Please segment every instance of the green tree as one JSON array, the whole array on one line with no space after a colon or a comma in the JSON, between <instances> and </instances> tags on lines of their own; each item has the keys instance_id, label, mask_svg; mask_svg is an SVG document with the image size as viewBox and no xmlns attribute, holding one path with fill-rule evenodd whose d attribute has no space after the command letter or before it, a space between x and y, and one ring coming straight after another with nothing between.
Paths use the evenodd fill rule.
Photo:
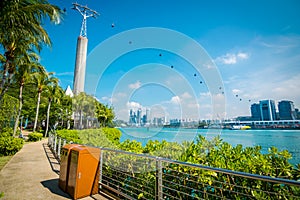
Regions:
<instances>
[{"instance_id":1,"label":"green tree","mask_svg":"<svg viewBox=\"0 0 300 200\"><path fill-rule=\"evenodd\" d=\"M58 86L58 82L51 82L46 88L46 94L48 98L47 116L46 121L46 125L45 136L47 137L49 126L49 119L51 106L52 102L56 102L59 103L60 101L60 99L63 95L63 91L59 85Z\"/></svg>"},{"instance_id":2,"label":"green tree","mask_svg":"<svg viewBox=\"0 0 300 200\"><path fill-rule=\"evenodd\" d=\"M0 101L6 92L11 84L12 78L16 72L16 60L21 55L26 57L28 49L41 51L43 45L51 45L50 39L46 31L42 26L43 20L48 17L53 22L59 23L61 19L61 10L56 6L52 5L46 0L2 0L0 3L0 45L4 48L4 53L0 57L2 63L1 67L2 69L0 77L1 77L0 86Z\"/></svg>"},{"instance_id":3,"label":"green tree","mask_svg":"<svg viewBox=\"0 0 300 200\"><path fill-rule=\"evenodd\" d=\"M109 107L100 103L98 103L96 107L96 115L99 122L102 127L106 127L107 125L111 125L113 124L113 120L115 116L112 107Z\"/></svg>"},{"instance_id":4,"label":"green tree","mask_svg":"<svg viewBox=\"0 0 300 200\"><path fill-rule=\"evenodd\" d=\"M36 115L34 123L33 132L37 131L36 130L38 119L39 113L39 109L41 98L41 94L46 87L52 84L57 85L58 83L58 79L55 77L54 77L52 72L48 73L44 71L40 71L40 72L34 74L33 78L35 83L37 87L37 91L38 93L36 111Z\"/></svg>"},{"instance_id":5,"label":"green tree","mask_svg":"<svg viewBox=\"0 0 300 200\"><path fill-rule=\"evenodd\" d=\"M31 54L31 59L34 59L31 62L26 59L22 60L23 59L19 59L18 69L16 74L15 75L15 81L18 83L19 87L19 103L17 115L15 121L14 127L13 136L15 136L19 123L19 117L20 119L23 103L23 89L26 82L27 84L30 80L31 76L33 73L37 73L42 70L43 70L43 68L40 64L36 62L38 57L36 57L38 56L34 53Z\"/></svg>"},{"instance_id":6,"label":"green tree","mask_svg":"<svg viewBox=\"0 0 300 200\"><path fill-rule=\"evenodd\" d=\"M83 92L81 93L80 93L73 98L73 106L75 118L74 121L74 127L78 129L89 128L90 126L89 124L89 120L94 118L95 117L95 113L96 107L99 102L92 96L88 95ZM84 124L83 122L85 121L86 123Z\"/></svg>"},{"instance_id":7,"label":"green tree","mask_svg":"<svg viewBox=\"0 0 300 200\"><path fill-rule=\"evenodd\" d=\"M11 123L16 117L17 112L18 108L18 99L7 94L5 94L0 103L0 132L1 132L6 128L11 127Z\"/></svg>"}]
</instances>

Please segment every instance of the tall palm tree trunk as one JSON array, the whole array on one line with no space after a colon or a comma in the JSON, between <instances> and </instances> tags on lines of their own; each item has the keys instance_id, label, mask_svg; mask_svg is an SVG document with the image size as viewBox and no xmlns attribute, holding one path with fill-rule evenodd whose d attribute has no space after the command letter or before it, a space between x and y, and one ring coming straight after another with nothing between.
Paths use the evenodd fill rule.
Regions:
<instances>
[{"instance_id":1,"label":"tall palm tree trunk","mask_svg":"<svg viewBox=\"0 0 300 200\"><path fill-rule=\"evenodd\" d=\"M22 100L23 85L22 83L20 87L19 98L19 107L15 122L14 126L13 135L14 136L16 135L17 127L18 129L19 121L20 117L23 103Z\"/></svg>"},{"instance_id":2,"label":"tall palm tree trunk","mask_svg":"<svg viewBox=\"0 0 300 200\"><path fill-rule=\"evenodd\" d=\"M8 88L8 84L6 84L7 78L7 73L9 64L7 60L4 65L4 68L2 72L2 77L0 87L1 94L0 95L0 101L1 101L5 93L7 92Z\"/></svg>"},{"instance_id":3,"label":"tall palm tree trunk","mask_svg":"<svg viewBox=\"0 0 300 200\"><path fill-rule=\"evenodd\" d=\"M82 110L80 110L80 114L79 127L80 131L82 129L83 121L83 117Z\"/></svg>"},{"instance_id":4,"label":"tall palm tree trunk","mask_svg":"<svg viewBox=\"0 0 300 200\"><path fill-rule=\"evenodd\" d=\"M48 135L49 123L49 119L51 104L52 100L50 97L49 99L47 111L46 127L45 133L45 137L49 136Z\"/></svg>"},{"instance_id":5,"label":"tall palm tree trunk","mask_svg":"<svg viewBox=\"0 0 300 200\"><path fill-rule=\"evenodd\" d=\"M37 124L39 112L40 100L41 94L39 91L38 96L38 98L36 111L36 115L34 124L33 131L34 133L36 130Z\"/></svg>"}]
</instances>

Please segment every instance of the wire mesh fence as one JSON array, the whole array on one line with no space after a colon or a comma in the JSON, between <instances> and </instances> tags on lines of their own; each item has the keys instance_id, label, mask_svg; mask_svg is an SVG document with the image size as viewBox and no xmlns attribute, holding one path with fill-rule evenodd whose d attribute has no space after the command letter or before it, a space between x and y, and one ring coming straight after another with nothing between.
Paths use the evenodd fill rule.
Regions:
<instances>
[{"instance_id":1,"label":"wire mesh fence","mask_svg":"<svg viewBox=\"0 0 300 200\"><path fill-rule=\"evenodd\" d=\"M103 191L108 191L120 199L166 199L170 200L175 199L239 199L300 199L300 181L291 180L240 172L200 165L182 162L148 155L122 151L105 148L101 148L100 165L99 189ZM57 157L59 156L61 146L68 142L54 135L50 135L48 143Z\"/></svg>"}]
</instances>

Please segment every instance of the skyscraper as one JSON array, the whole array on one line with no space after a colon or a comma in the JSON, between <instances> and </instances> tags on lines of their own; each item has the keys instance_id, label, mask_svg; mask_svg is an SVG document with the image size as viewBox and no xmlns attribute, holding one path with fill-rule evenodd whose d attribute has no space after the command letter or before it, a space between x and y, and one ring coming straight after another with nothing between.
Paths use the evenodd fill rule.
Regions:
<instances>
[{"instance_id":1,"label":"skyscraper","mask_svg":"<svg viewBox=\"0 0 300 200\"><path fill-rule=\"evenodd\" d=\"M141 125L142 115L142 111L140 107L137 112L137 124L140 125Z\"/></svg>"},{"instance_id":2,"label":"skyscraper","mask_svg":"<svg viewBox=\"0 0 300 200\"><path fill-rule=\"evenodd\" d=\"M146 123L150 123L150 109L148 108L146 108Z\"/></svg>"},{"instance_id":3,"label":"skyscraper","mask_svg":"<svg viewBox=\"0 0 300 200\"><path fill-rule=\"evenodd\" d=\"M278 103L279 116L280 120L295 120L296 118L296 114L293 102L292 101L284 100Z\"/></svg>"},{"instance_id":4,"label":"skyscraper","mask_svg":"<svg viewBox=\"0 0 300 200\"><path fill-rule=\"evenodd\" d=\"M263 121L271 121L276 120L276 112L274 100L263 100L259 102L260 108L260 112L262 122Z\"/></svg>"},{"instance_id":5,"label":"skyscraper","mask_svg":"<svg viewBox=\"0 0 300 200\"><path fill-rule=\"evenodd\" d=\"M255 103L251 105L251 117L253 121L257 121L261 120L260 104L256 103Z\"/></svg>"}]
</instances>

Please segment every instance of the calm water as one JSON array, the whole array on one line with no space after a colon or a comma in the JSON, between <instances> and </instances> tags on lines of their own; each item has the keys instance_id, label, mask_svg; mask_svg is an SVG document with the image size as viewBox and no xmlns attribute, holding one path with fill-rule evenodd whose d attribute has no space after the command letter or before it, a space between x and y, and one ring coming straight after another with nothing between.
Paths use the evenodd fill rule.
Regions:
<instances>
[{"instance_id":1,"label":"calm water","mask_svg":"<svg viewBox=\"0 0 300 200\"><path fill-rule=\"evenodd\" d=\"M241 143L244 147L249 146L249 147L259 145L262 147L262 153L267 153L269 148L273 146L277 147L279 151L280 150L287 150L291 153L293 157L290 161L292 164L296 164L300 163L300 130L225 130L189 129L153 128L148 129L146 128L119 128L122 132L121 141L123 141L127 139L139 141L144 145L146 144L148 140L156 140L160 141L164 140L172 142L193 141L197 134L205 136L208 140L218 135L223 139L223 141L227 142L234 146Z\"/></svg>"}]
</instances>

